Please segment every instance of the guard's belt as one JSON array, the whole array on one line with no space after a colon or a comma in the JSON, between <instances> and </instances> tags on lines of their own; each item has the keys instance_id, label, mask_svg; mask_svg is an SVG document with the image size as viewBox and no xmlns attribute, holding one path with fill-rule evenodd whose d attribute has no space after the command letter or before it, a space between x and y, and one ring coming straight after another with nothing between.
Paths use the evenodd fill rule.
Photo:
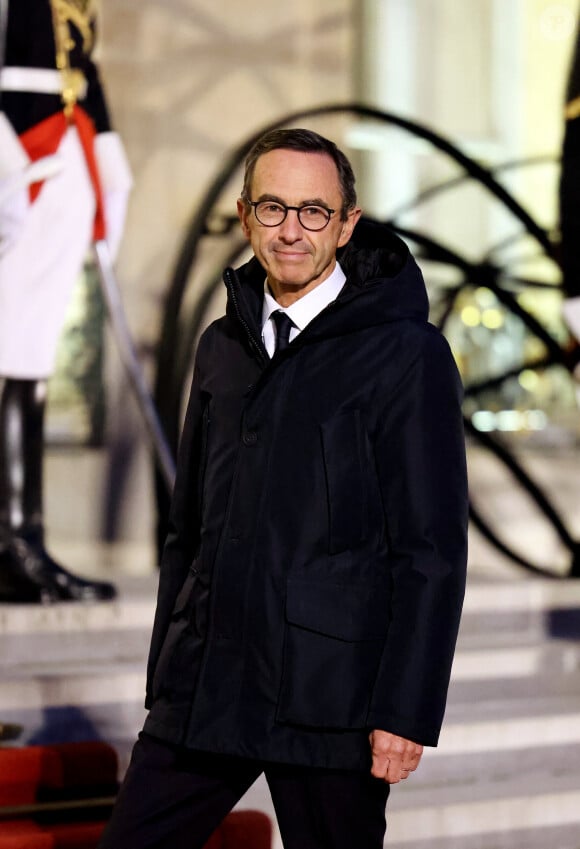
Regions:
<instances>
[{"instance_id":1,"label":"guard's belt","mask_svg":"<svg viewBox=\"0 0 580 849\"><path fill-rule=\"evenodd\" d=\"M62 95L65 84L61 72L55 69L9 66L0 69L0 89L5 92L10 91ZM86 96L87 86L86 79L80 70L74 69L68 72L74 80L76 100L81 100Z\"/></svg>"}]
</instances>

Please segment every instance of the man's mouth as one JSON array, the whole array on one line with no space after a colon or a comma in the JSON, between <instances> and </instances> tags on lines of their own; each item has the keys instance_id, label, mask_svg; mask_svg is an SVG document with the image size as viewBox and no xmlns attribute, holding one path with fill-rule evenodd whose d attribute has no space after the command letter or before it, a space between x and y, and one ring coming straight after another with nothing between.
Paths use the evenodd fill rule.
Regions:
<instances>
[{"instance_id":1,"label":"man's mouth","mask_svg":"<svg viewBox=\"0 0 580 849\"><path fill-rule=\"evenodd\" d=\"M300 251L294 250L290 251L286 250L280 251L282 250L277 250L273 252L278 256L286 258L302 258L309 255L309 251Z\"/></svg>"}]
</instances>

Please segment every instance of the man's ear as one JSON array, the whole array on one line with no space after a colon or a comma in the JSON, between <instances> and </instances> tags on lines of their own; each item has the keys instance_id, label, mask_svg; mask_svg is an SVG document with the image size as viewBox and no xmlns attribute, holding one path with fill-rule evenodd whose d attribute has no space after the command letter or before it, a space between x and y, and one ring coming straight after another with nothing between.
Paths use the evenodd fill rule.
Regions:
<instances>
[{"instance_id":1,"label":"man's ear","mask_svg":"<svg viewBox=\"0 0 580 849\"><path fill-rule=\"evenodd\" d=\"M241 225L242 231L245 237L249 240L250 238L250 229L248 223L249 211L248 207L245 203L241 197L237 201L237 211L238 215Z\"/></svg>"},{"instance_id":2,"label":"man's ear","mask_svg":"<svg viewBox=\"0 0 580 849\"><path fill-rule=\"evenodd\" d=\"M337 247L342 247L347 244L351 237L356 224L360 218L362 213L362 208L356 207L349 211L346 221L342 222L342 227Z\"/></svg>"}]
</instances>

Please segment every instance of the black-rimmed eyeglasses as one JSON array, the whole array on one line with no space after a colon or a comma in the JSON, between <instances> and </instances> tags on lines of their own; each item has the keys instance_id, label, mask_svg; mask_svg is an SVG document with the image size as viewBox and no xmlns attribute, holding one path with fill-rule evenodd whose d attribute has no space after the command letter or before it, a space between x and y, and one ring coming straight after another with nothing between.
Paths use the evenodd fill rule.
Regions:
<instances>
[{"instance_id":1,"label":"black-rimmed eyeglasses","mask_svg":"<svg viewBox=\"0 0 580 849\"><path fill-rule=\"evenodd\" d=\"M324 229L328 224L335 210L315 204L305 204L301 206L289 206L277 201L263 201L257 202L247 201L249 205L253 207L256 218L261 225L268 227L274 227L282 224L290 210L296 211L299 222L306 230L317 231Z\"/></svg>"}]
</instances>

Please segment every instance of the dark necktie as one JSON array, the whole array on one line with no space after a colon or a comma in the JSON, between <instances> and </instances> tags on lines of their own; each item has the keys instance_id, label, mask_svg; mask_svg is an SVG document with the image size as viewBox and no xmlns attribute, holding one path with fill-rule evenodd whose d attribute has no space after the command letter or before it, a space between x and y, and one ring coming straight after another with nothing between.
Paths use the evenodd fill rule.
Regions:
<instances>
[{"instance_id":1,"label":"dark necktie","mask_svg":"<svg viewBox=\"0 0 580 849\"><path fill-rule=\"evenodd\" d=\"M276 326L276 337L275 352L283 350L288 346L291 328L295 326L294 324L287 314L281 311L275 311L272 316Z\"/></svg>"}]
</instances>

